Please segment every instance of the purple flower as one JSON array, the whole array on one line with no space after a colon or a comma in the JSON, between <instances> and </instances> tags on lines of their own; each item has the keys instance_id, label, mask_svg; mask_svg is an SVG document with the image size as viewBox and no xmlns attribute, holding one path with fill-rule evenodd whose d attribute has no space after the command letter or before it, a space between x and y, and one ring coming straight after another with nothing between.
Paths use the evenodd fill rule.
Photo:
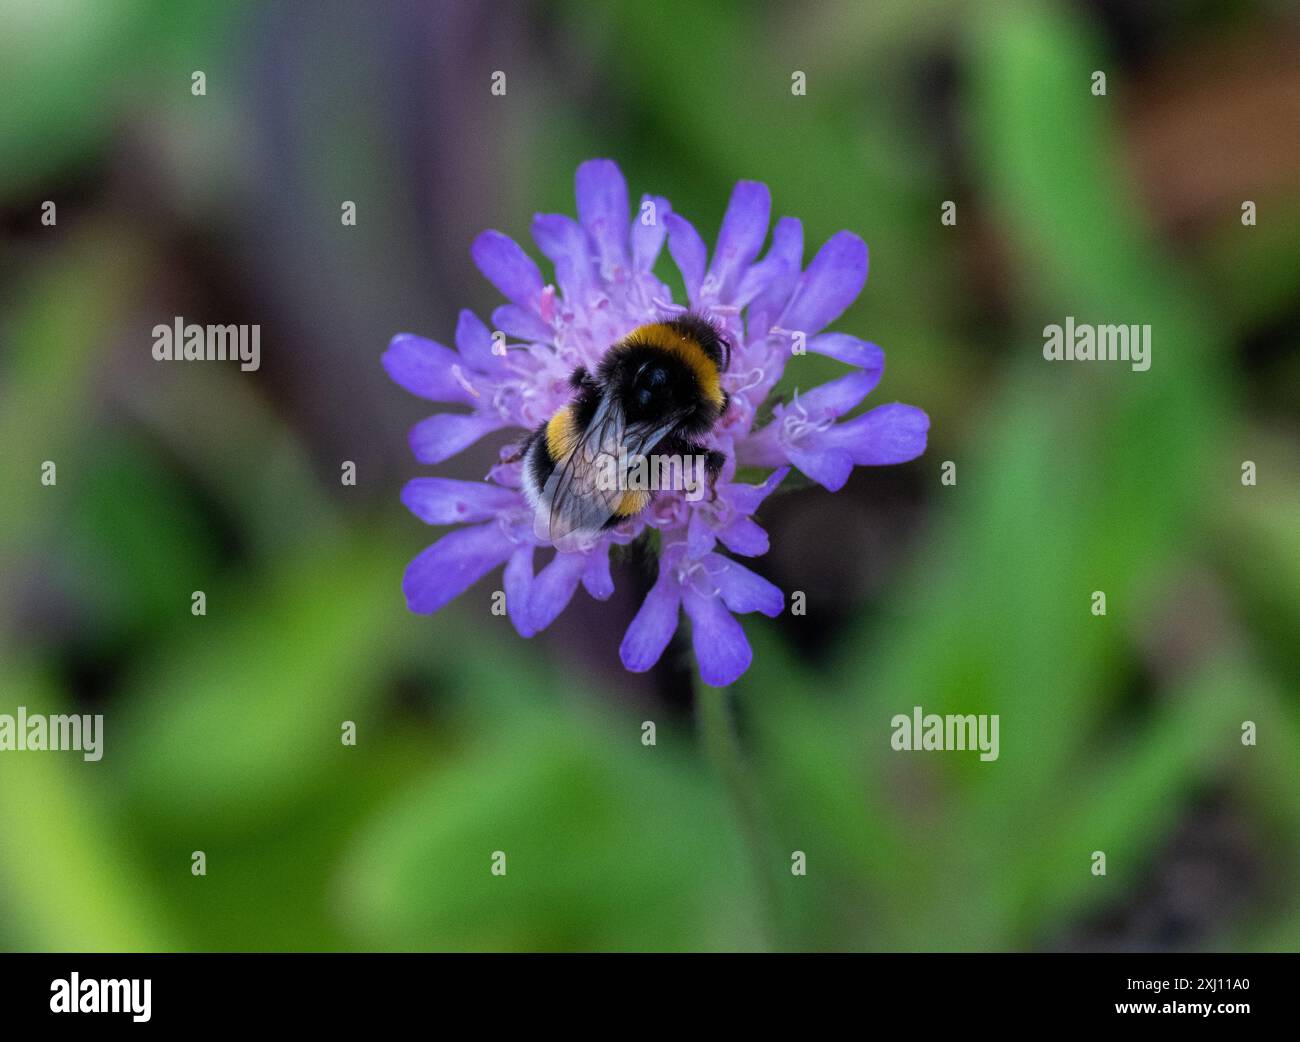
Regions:
<instances>
[{"instance_id":1,"label":"purple flower","mask_svg":"<svg viewBox=\"0 0 1300 1042\"><path fill-rule=\"evenodd\" d=\"M580 585L597 600L613 595L609 550L655 528L660 535L659 575L624 637L619 653L627 670L642 672L656 664L686 611L702 679L715 687L731 683L748 668L753 654L735 614L780 615L785 605L781 590L723 552L750 558L767 552L769 539L752 514L793 467L833 492L845 484L853 467L906 462L924 451L929 418L915 407L894 403L842 420L877 386L885 364L881 348L844 333L823 331L854 301L867 279L867 245L854 234L839 231L803 267L802 224L790 217L777 220L767 252L760 258L770 219L770 193L761 182L739 182L733 192L712 256L693 226L660 197L645 195L630 214L626 183L614 161L597 159L582 163L576 174L577 219L552 213L534 217L532 238L555 268L552 285L521 246L495 230L480 234L470 251L477 266L508 301L490 316L495 333L469 310L460 312L454 349L408 333L394 337L382 359L388 374L410 393L462 409L440 412L414 426L409 439L417 461L440 464L497 429L533 430L572 397L568 376L579 365L593 368L609 346L635 328L685 310L652 271L665 243L684 280L690 306L718 323L734 347L723 382L732 402L708 442L728 458L713 496L690 501L683 492L660 491L647 510L607 531L590 550L555 553L538 569L538 551L552 552L533 532L531 511L520 491L520 466L506 446L484 482L417 477L403 489L403 503L426 524L459 526L417 556L406 571L403 587L411 611L432 614L500 565L509 619L523 637L542 631L563 611ZM801 348L846 364L846 374L774 406L769 423L755 429L756 413ZM773 469L759 485L735 481L736 465Z\"/></svg>"}]
</instances>

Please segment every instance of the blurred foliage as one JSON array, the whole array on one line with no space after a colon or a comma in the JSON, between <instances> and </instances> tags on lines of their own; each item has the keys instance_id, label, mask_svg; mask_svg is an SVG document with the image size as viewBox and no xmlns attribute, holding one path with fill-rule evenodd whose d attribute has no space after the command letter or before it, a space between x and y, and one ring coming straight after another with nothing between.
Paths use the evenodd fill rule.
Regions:
<instances>
[{"instance_id":1,"label":"blurred foliage","mask_svg":"<svg viewBox=\"0 0 1300 1042\"><path fill-rule=\"evenodd\" d=\"M0 154L6 158L0 169L0 192L32 191L109 144L118 106L151 92L169 76L188 86L190 71L182 57L197 50L220 64L226 56L226 46L212 47L241 4L170 3L163 0L8 0L0 8ZM219 66L204 63L206 73L216 73Z\"/></svg>"},{"instance_id":2,"label":"blurred foliage","mask_svg":"<svg viewBox=\"0 0 1300 1042\"><path fill-rule=\"evenodd\" d=\"M253 248L238 257L271 285L250 294L335 308L287 330L304 365L261 384L231 372L150 369L141 332L173 307L175 244L132 221L111 186L168 150L120 145L184 125L191 66L239 81L221 116L181 133L197 156L216 156L232 120L250 149L263 89L293 93L251 58L279 20L237 5L9 0L0 12L0 204L30 212L48 184L92 183L45 246L28 215L0 243L0 486L6 490L0 544L0 710L107 713L104 762L51 754L0 754L0 947L11 949L1000 949L1094 944L1096 924L1139 906L1204 799L1225 800L1247 831L1253 871L1237 912L1225 884L1186 898L1204 912L1199 929L1111 941L1156 946L1294 948L1300 938L1297 676L1300 672L1300 463L1293 417L1261 409L1296 372L1293 323L1300 301L1300 182L1246 235L1232 212L1212 222L1195 249L1175 249L1125 165L1124 126L1086 87L1092 68L1118 68L1100 25L1070 5L918 3L775 5L616 2L532 7L519 32L552 46L519 59L536 84L519 103L546 118L504 117L513 163L491 168L512 208L497 223L524 241L531 210L569 210L573 166L588 155L616 155L636 192L663 191L711 237L734 179L768 181L778 210L804 220L807 255L841 226L862 232L873 251L869 288L839 324L882 343L890 360L881 395L922 404L933 418L931 451L909 471L922 499L921 529L850 619L822 620L836 638L811 656L776 623L747 619L756 665L728 694L740 728L734 764L711 764L683 717L627 694L549 635L526 644L464 603L430 620L406 615L398 577L425 534L398 508L395 485L370 500L337 488L337 462L317 440L381 423L353 400L293 386L314 367L343 366L345 386L372 378L385 338L425 314L416 303L331 355L306 333L375 313L412 272L419 248L395 201L379 212L391 252L357 252L362 284L344 300L299 269L313 248L286 242L292 275ZM393 114L374 150L332 147L310 127L281 157L308 198L330 200L358 176L395 196L405 179L393 140L430 144ZM1038 330L1068 313L1085 320L1149 322L1156 331L1153 368L1042 366ZM891 754L889 719L919 703L929 712L1000 713L1001 759ZM211 171L191 155L169 205L205 228L232 160ZM328 39L315 53L348 53L347 21L328 4L304 19ZM336 117L352 135L384 119L379 88ZM577 54L600 56L599 74L567 93L557 72ZM353 97L346 69L306 64L336 95ZM947 94L920 94L939 60L958 70ZM1263 331L1282 347L1248 366L1243 341ZM835 365L810 355L789 381L818 383ZM988 261L996 291L972 284L970 253ZM808 71L809 97L791 98L787 68ZM962 201L958 229L937 221L945 198ZM941 459L959 461L959 485L938 485ZM1258 461L1260 487L1240 485L1241 459ZM56 488L35 480L44 459L59 462ZM410 11L380 4L396 38ZM1105 619L1086 610L1094 589L1108 592ZM789 874L790 851L807 853L809 876ZM1107 851L1108 876L1089 874L1091 851ZM193 589L206 590L208 617L189 614ZM208 876L190 875L191 851L207 852ZM343 720L357 721L359 745L340 745ZM443 176L460 161L450 145L435 157ZM294 119L334 119L300 99ZM1259 725L1258 747L1240 745L1245 719ZM657 746L641 745L644 719L658 722ZM508 855L507 876L488 872L496 850ZM463 268L463 243L436 247ZM773 541L811 537L789 525Z\"/></svg>"}]
</instances>

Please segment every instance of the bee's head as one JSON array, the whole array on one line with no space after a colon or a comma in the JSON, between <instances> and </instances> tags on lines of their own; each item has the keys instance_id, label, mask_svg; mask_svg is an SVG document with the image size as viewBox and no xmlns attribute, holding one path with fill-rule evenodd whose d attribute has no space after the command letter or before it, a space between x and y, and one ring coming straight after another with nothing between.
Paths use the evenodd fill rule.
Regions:
<instances>
[{"instance_id":1,"label":"bee's head","mask_svg":"<svg viewBox=\"0 0 1300 1042\"><path fill-rule=\"evenodd\" d=\"M711 427L725 408L727 398L719 383L731 357L728 343L712 323L689 312L669 322L641 326L617 344L604 358L597 373L608 391L616 397L629 421L671 421L683 432L697 434Z\"/></svg>"},{"instance_id":2,"label":"bee's head","mask_svg":"<svg viewBox=\"0 0 1300 1042\"><path fill-rule=\"evenodd\" d=\"M615 357L606 375L609 388L619 401L628 420L633 422L666 419L670 416L690 412L697 396L693 377L689 370L664 351L649 347L633 347Z\"/></svg>"}]
</instances>

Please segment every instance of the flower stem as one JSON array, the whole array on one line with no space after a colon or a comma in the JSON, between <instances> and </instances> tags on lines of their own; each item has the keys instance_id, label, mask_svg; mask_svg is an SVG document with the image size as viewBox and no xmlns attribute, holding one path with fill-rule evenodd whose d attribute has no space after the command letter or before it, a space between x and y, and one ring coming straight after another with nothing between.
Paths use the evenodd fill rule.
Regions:
<instances>
[{"instance_id":1,"label":"flower stem","mask_svg":"<svg viewBox=\"0 0 1300 1042\"><path fill-rule=\"evenodd\" d=\"M729 689L713 687L700 683L696 685L697 724L705 750L726 788L733 811L738 819L765 910L769 937L777 933L779 907L774 867L759 797L739 741L729 700Z\"/></svg>"}]
</instances>

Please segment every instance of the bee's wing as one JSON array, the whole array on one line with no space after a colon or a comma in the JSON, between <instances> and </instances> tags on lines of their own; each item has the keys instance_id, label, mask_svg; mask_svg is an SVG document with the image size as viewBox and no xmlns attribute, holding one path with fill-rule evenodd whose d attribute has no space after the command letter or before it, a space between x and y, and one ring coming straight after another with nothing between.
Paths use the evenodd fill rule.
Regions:
<instances>
[{"instance_id":1,"label":"bee's wing","mask_svg":"<svg viewBox=\"0 0 1300 1042\"><path fill-rule=\"evenodd\" d=\"M598 532L615 513L626 491L620 478L620 449L629 462L640 454L648 454L674 425L675 418L652 425L627 422L620 404L610 396L605 396L571 452L556 464L542 491L534 524L535 534L562 550L580 549L585 537Z\"/></svg>"}]
</instances>

